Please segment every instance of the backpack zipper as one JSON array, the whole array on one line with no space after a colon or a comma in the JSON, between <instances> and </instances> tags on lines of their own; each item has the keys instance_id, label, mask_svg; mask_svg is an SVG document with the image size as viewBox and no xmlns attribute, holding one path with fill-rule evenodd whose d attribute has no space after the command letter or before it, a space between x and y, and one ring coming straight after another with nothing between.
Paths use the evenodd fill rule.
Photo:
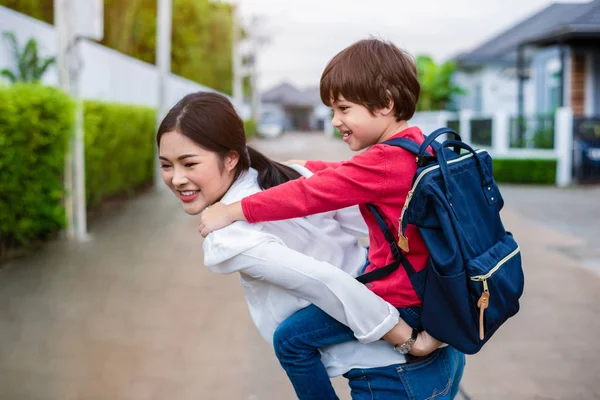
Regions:
<instances>
[{"instance_id":1,"label":"backpack zipper","mask_svg":"<svg viewBox=\"0 0 600 400\"><path fill-rule=\"evenodd\" d=\"M479 324L479 335L481 340L483 340L485 336L484 327L484 313L485 309L489 306L489 302L490 294L488 285L487 280L504 264L517 254L519 253L520 249L518 246L515 250L506 256L495 266L488 273L483 275L479 275L470 277L471 281L478 281L483 283L483 293L478 301L477 306L480 311Z\"/></svg>"},{"instance_id":2,"label":"backpack zipper","mask_svg":"<svg viewBox=\"0 0 600 400\"><path fill-rule=\"evenodd\" d=\"M517 247L516 249L499 261L497 265L488 272L487 274L474 276L470 277L471 280L476 281L483 281L488 279L505 263L513 257L520 251L520 247Z\"/></svg>"},{"instance_id":3,"label":"backpack zipper","mask_svg":"<svg viewBox=\"0 0 600 400\"><path fill-rule=\"evenodd\" d=\"M418 184L424 175L432 171L441 168L437 165L428 168L424 170L419 174L407 196L404 206L401 211L401 213L398 222L398 246L405 252L409 252L408 239L402 232L402 220L405 213L408 207L415 190ZM473 156L473 152L455 159L450 161L449 160L448 164L458 162ZM480 153L487 151L483 149L480 149L475 152Z\"/></svg>"}]
</instances>

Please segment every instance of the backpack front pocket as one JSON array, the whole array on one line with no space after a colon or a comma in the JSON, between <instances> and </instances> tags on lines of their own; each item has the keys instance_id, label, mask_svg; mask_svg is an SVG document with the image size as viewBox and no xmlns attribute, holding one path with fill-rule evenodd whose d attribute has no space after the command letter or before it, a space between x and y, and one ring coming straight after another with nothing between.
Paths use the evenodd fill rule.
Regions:
<instances>
[{"instance_id":1,"label":"backpack front pocket","mask_svg":"<svg viewBox=\"0 0 600 400\"><path fill-rule=\"evenodd\" d=\"M475 310L478 310L479 328L479 336L481 340L492 335L502 323L519 311L518 301L523 291L523 272L521 266L521 256L519 247L509 232L503 238L482 254L468 262L466 269L468 274L471 300L476 306Z\"/></svg>"}]
</instances>

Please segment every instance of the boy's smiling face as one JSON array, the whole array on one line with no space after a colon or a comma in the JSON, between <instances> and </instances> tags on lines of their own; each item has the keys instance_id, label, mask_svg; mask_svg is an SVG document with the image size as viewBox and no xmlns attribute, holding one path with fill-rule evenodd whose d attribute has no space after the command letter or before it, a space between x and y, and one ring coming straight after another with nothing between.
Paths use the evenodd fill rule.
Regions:
<instances>
[{"instance_id":1,"label":"boy's smiling face","mask_svg":"<svg viewBox=\"0 0 600 400\"><path fill-rule=\"evenodd\" d=\"M337 99L332 99L331 104L333 111L332 125L340 131L344 136L344 140L353 151L358 151L388 139L392 135L397 132L389 133L391 125L396 125L397 123L393 113L393 103L391 108L376 110L372 113L364 106L347 100L340 94Z\"/></svg>"}]
</instances>

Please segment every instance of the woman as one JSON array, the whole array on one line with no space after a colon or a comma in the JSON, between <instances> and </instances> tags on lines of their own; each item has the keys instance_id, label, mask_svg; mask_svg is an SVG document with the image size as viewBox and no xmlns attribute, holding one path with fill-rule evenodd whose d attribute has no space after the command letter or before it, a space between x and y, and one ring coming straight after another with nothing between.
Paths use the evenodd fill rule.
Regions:
<instances>
[{"instance_id":1,"label":"woman","mask_svg":"<svg viewBox=\"0 0 600 400\"><path fill-rule=\"evenodd\" d=\"M239 273L253 320L263 337L270 343L277 326L291 315L312 303L349 328L347 337L331 343L347 342L323 348L321 361L317 367L325 368L330 377L345 374L351 386L353 398L409 398L409 391L414 398L449 398L456 392L462 368L452 349L440 349L423 361L406 365L406 358L381 339L388 332L409 327L398 318L398 311L354 279L365 263L366 251L358 245L354 234L366 234L366 229L356 207L297 219L259 224L236 223L207 237L204 243L205 265L216 273ZM160 125L157 135L163 179L182 202L185 212L196 215L215 202L235 202L246 196L287 181L310 173L300 167L294 169L275 163L246 145L243 125L227 98L214 93L195 93L185 97L173 107ZM315 389L314 398L328 399L336 397L330 382L326 380L312 382Z\"/></svg>"}]
</instances>

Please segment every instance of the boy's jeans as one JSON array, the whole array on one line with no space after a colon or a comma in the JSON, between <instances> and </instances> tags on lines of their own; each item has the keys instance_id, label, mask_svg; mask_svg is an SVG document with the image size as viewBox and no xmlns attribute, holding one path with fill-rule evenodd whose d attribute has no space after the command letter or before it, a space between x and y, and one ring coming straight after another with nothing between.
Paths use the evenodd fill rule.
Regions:
<instances>
[{"instance_id":1,"label":"boy's jeans","mask_svg":"<svg viewBox=\"0 0 600 400\"><path fill-rule=\"evenodd\" d=\"M291 381L299 400L323 400L338 399L317 349L331 345L356 340L351 330L331 317L316 306L310 305L294 314L281 323L275 332L273 337L275 353ZM458 393L458 387L464 368L465 356L449 346L436 351L418 362L370 369L353 369L344 375L349 381L353 399L418 399L422 398L451 399ZM414 309L399 309L400 315L409 325L417 327L418 317Z\"/></svg>"}]
</instances>

